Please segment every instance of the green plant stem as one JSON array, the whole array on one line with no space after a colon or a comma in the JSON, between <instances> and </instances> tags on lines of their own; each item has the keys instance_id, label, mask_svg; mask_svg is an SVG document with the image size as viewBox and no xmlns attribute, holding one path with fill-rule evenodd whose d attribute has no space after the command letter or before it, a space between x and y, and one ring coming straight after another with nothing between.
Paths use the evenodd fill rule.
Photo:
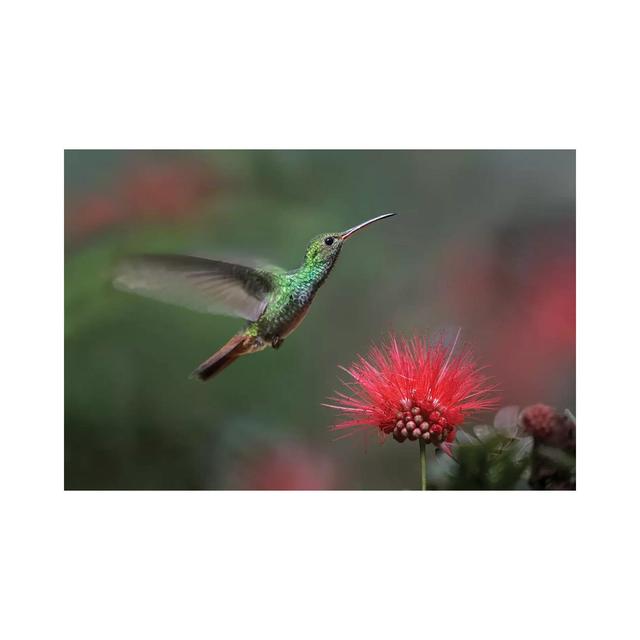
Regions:
<instances>
[{"instance_id":1,"label":"green plant stem","mask_svg":"<svg viewBox=\"0 0 640 640\"><path fill-rule=\"evenodd\" d=\"M421 490L424 491L427 489L427 479L426 456L426 443L421 437L419 441L420 449L420 457L421 479Z\"/></svg>"},{"instance_id":2,"label":"green plant stem","mask_svg":"<svg viewBox=\"0 0 640 640\"><path fill-rule=\"evenodd\" d=\"M504 450L511 446L511 444L517 439L514 437L510 437L508 441L506 443L502 443L502 444L499 450L493 453L493 455L498 455L502 454Z\"/></svg>"}]
</instances>

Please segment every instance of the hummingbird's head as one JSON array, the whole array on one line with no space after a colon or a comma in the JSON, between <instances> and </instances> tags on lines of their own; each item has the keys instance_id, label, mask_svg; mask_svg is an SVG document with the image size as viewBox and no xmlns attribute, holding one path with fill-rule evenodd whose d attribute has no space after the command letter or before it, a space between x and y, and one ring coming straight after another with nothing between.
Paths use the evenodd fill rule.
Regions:
<instances>
[{"instance_id":1,"label":"hummingbird's head","mask_svg":"<svg viewBox=\"0 0 640 640\"><path fill-rule=\"evenodd\" d=\"M345 231L333 233L322 234L312 239L307 248L305 259L306 264L327 266L332 267L341 250L344 243L358 231L371 224L382 219L396 215L392 212L375 217Z\"/></svg>"},{"instance_id":2,"label":"hummingbird's head","mask_svg":"<svg viewBox=\"0 0 640 640\"><path fill-rule=\"evenodd\" d=\"M333 265L341 250L344 240L342 240L339 233L326 233L315 237L311 240L307 248L305 256L305 263L315 265Z\"/></svg>"}]
</instances>

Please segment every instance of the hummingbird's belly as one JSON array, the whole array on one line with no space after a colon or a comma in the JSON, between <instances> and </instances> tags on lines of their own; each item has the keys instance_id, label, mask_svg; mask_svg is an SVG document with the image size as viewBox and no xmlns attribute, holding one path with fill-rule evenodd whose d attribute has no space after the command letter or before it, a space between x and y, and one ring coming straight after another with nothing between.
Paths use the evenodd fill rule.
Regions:
<instances>
[{"instance_id":1,"label":"hummingbird's belly","mask_svg":"<svg viewBox=\"0 0 640 640\"><path fill-rule=\"evenodd\" d=\"M297 328L306 316L310 308L309 304L297 313L297 314L285 328L281 336L283 338L287 337L290 334Z\"/></svg>"},{"instance_id":2,"label":"hummingbird's belly","mask_svg":"<svg viewBox=\"0 0 640 640\"><path fill-rule=\"evenodd\" d=\"M278 314L273 317L267 311L258 321L258 332L265 340L270 341L275 338L279 338L283 339L292 333L300 324L308 312L310 307L310 301L302 306L298 305L289 307L282 308Z\"/></svg>"}]
</instances>

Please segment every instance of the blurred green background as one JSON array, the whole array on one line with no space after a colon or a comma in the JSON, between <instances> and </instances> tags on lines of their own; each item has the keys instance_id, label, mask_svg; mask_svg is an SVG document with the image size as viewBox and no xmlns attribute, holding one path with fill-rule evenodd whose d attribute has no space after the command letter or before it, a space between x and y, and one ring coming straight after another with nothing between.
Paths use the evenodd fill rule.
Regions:
<instances>
[{"instance_id":1,"label":"blurred green background","mask_svg":"<svg viewBox=\"0 0 640 640\"><path fill-rule=\"evenodd\" d=\"M564 151L66 151L65 162L65 488L78 489L416 489L418 447L357 437L338 440L328 428L336 416L321 404L339 385L339 364L346 365L391 330L408 335L461 327L481 363L489 366L501 389L504 404L521 406L539 401L560 407L575 407L575 152ZM289 269L300 265L308 240L317 233L341 230L389 210L401 215L368 228L346 245L331 276L320 291L305 321L280 349L243 358L208 384L188 379L189 373L243 325L241 320L203 315L112 290L109 280L114 261L134 252L174 252L237 259L259 257Z\"/></svg>"}]
</instances>

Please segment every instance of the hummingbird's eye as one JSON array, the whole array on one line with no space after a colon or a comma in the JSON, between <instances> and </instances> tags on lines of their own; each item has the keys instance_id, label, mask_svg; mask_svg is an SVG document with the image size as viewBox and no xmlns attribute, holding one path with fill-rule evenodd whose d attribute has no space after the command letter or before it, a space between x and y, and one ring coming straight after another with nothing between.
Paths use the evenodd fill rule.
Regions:
<instances>
[{"instance_id":1,"label":"hummingbird's eye","mask_svg":"<svg viewBox=\"0 0 640 640\"><path fill-rule=\"evenodd\" d=\"M324 241L327 246L331 246L333 244L334 240L334 238L332 237L326 237Z\"/></svg>"}]
</instances>

